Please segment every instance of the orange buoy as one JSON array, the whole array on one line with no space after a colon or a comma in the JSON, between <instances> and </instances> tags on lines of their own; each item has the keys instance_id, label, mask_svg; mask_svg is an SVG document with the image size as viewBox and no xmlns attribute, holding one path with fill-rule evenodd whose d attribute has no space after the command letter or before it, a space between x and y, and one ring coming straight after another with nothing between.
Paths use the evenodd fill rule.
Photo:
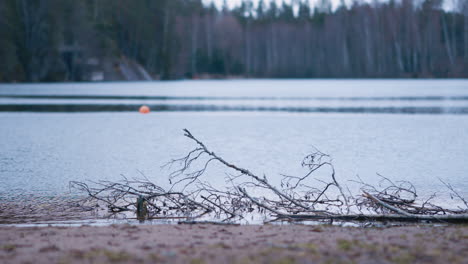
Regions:
<instances>
[{"instance_id":1,"label":"orange buoy","mask_svg":"<svg viewBox=\"0 0 468 264\"><path fill-rule=\"evenodd\" d=\"M139 108L139 112L142 114L148 114L150 112L150 108L148 106L144 105Z\"/></svg>"}]
</instances>

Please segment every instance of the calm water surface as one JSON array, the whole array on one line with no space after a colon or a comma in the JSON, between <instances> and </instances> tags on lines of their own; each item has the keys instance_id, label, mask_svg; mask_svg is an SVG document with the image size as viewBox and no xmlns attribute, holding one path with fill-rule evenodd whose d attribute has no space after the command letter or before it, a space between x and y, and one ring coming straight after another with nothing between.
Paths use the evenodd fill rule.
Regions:
<instances>
[{"instance_id":1,"label":"calm water surface","mask_svg":"<svg viewBox=\"0 0 468 264\"><path fill-rule=\"evenodd\" d=\"M168 186L167 176L169 172L160 167L172 158L181 156L193 147L192 142L182 136L182 128L189 129L217 153L229 160L260 174L264 173L274 182L278 182L280 174L300 174L304 172L300 167L301 160L314 146L333 157L338 179L348 185L358 174L365 182L378 183L377 172L394 180L411 180L423 195L443 191L438 178L451 182L463 195L468 196L468 80L441 81L285 81L255 80L250 81L192 81L137 83L0 85L0 198L20 194L62 194L68 192L68 182L74 180L118 180L122 174L131 177L141 173L163 186ZM214 165L205 177L212 182L223 183L225 170ZM148 115L141 115L136 112L140 104L148 104L157 110Z\"/></svg>"}]
</instances>

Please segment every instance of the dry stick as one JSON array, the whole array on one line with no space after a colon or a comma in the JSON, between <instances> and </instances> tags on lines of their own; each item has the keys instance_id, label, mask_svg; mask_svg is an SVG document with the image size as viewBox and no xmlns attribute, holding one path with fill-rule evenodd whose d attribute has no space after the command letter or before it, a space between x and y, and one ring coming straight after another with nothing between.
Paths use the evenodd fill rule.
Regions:
<instances>
[{"instance_id":1,"label":"dry stick","mask_svg":"<svg viewBox=\"0 0 468 264\"><path fill-rule=\"evenodd\" d=\"M458 215L416 215L412 216L396 215L368 215L364 214L342 215L332 215L328 216L320 215L301 215L285 214L276 215L280 220L285 218L292 219L299 221L314 220L330 220L353 221L388 221L411 222L417 222L421 221L438 222L464 224L468 223L468 214Z\"/></svg>"},{"instance_id":2,"label":"dry stick","mask_svg":"<svg viewBox=\"0 0 468 264\"><path fill-rule=\"evenodd\" d=\"M180 225L184 224L191 225L195 225L206 224L215 225L232 226L237 226L241 225L238 223L226 222L208 221L179 221L178 224Z\"/></svg>"},{"instance_id":3,"label":"dry stick","mask_svg":"<svg viewBox=\"0 0 468 264\"><path fill-rule=\"evenodd\" d=\"M118 206L111 202L103 198L101 198L97 196L102 190L100 190L95 194L92 193L91 190L87 184L79 182L73 181L69 183L76 188L80 189L86 192L87 192L90 197L103 202L107 204L112 211L112 208L118 209L121 211L129 211L131 210L125 207Z\"/></svg>"},{"instance_id":4,"label":"dry stick","mask_svg":"<svg viewBox=\"0 0 468 264\"><path fill-rule=\"evenodd\" d=\"M453 192L453 194L457 197L463 202L467 209L468 209L468 202L455 190L451 184L445 182L441 179L439 177L439 181L443 183L449 190Z\"/></svg>"},{"instance_id":5,"label":"dry stick","mask_svg":"<svg viewBox=\"0 0 468 264\"><path fill-rule=\"evenodd\" d=\"M343 190L341 186L337 181L335 177L335 171L334 167L330 162L330 165L332 169L332 174L331 176L336 187L339 189L340 193L342 196L346 205L347 213L351 212L350 211L350 208L347 197L345 195Z\"/></svg>"},{"instance_id":6,"label":"dry stick","mask_svg":"<svg viewBox=\"0 0 468 264\"><path fill-rule=\"evenodd\" d=\"M374 201L388 209L389 209L400 214L402 214L404 219L413 219L416 221L420 221L424 220L431 221L453 222L460 223L467 223L468 221L468 214L450 215L422 215L412 214L399 209L388 204L382 201L376 197L368 193L364 192L365 195ZM398 217L396 216L392 216L392 218L398 219ZM385 214L380 217L385 218Z\"/></svg>"},{"instance_id":7,"label":"dry stick","mask_svg":"<svg viewBox=\"0 0 468 264\"><path fill-rule=\"evenodd\" d=\"M218 208L227 214L231 215L230 219L231 218L236 216L238 215L234 213L229 211L228 210L213 202L206 198L207 197L201 196L202 200L203 199L214 206Z\"/></svg>"},{"instance_id":8,"label":"dry stick","mask_svg":"<svg viewBox=\"0 0 468 264\"><path fill-rule=\"evenodd\" d=\"M249 195L246 191L246 190L240 187L238 188L239 192L240 192L251 201L258 206L274 213L277 215L286 215L276 210L261 203L254 198Z\"/></svg>"},{"instance_id":9,"label":"dry stick","mask_svg":"<svg viewBox=\"0 0 468 264\"><path fill-rule=\"evenodd\" d=\"M412 217L416 215L412 214L411 214L395 207L388 204L382 201L373 195L370 194L364 191L363 192L365 197L370 199L376 203L377 203L386 208L397 213L408 217Z\"/></svg>"},{"instance_id":10,"label":"dry stick","mask_svg":"<svg viewBox=\"0 0 468 264\"><path fill-rule=\"evenodd\" d=\"M368 215L364 214L342 215L312 215L290 214L285 214L280 212L261 203L247 193L245 189L239 188L239 191L242 193L250 200L258 206L263 208L276 214L278 219L291 219L300 221L307 220L331 220L354 221L397 221L408 222L429 221L434 222L434 221L450 223L468 223L468 214L460 215L443 215L439 216L427 215L416 215L407 213L402 215ZM376 197L369 194L367 194L373 197L378 200ZM394 208L399 211L401 210Z\"/></svg>"},{"instance_id":11,"label":"dry stick","mask_svg":"<svg viewBox=\"0 0 468 264\"><path fill-rule=\"evenodd\" d=\"M168 193L163 193L146 196L144 198L148 200L151 199L158 197L158 196L169 197L172 195L177 195L181 197L183 199L192 203L193 204L197 205L208 211L212 211L213 209L201 203L197 202L189 197L183 193L179 192L166 192Z\"/></svg>"},{"instance_id":12,"label":"dry stick","mask_svg":"<svg viewBox=\"0 0 468 264\"><path fill-rule=\"evenodd\" d=\"M262 179L259 177L250 172L249 170L241 168L227 162L223 159L215 154L215 153L208 150L206 146L192 135L191 132L186 129L182 130L185 132L185 136L193 140L208 154L226 166L240 172L245 175L249 176L262 184L266 186L276 194L281 197L287 200L297 206L309 211L311 209L310 208L303 205L286 195L273 186L269 184L266 180L267 179Z\"/></svg>"}]
</instances>

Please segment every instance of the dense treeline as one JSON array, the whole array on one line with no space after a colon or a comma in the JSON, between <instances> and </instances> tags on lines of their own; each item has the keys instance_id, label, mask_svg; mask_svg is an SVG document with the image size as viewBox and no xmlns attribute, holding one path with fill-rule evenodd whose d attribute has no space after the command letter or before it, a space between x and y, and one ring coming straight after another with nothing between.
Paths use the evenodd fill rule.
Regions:
<instances>
[{"instance_id":1,"label":"dense treeline","mask_svg":"<svg viewBox=\"0 0 468 264\"><path fill-rule=\"evenodd\" d=\"M154 76L163 79L210 76L215 77L237 76L252 77L369 77L468 77L468 0L451 0L456 8L449 11L442 8L443 0L404 0L367 3L356 1L350 6L342 6L333 11L329 1L321 0L313 6L307 1L295 1L291 4L260 1L258 6L247 0L234 9L223 8L219 10L213 5L204 6L200 0L82 0L1 0L0 5L0 81L73 81L88 80L91 73L117 66L111 62L120 59L136 61Z\"/></svg>"}]
</instances>

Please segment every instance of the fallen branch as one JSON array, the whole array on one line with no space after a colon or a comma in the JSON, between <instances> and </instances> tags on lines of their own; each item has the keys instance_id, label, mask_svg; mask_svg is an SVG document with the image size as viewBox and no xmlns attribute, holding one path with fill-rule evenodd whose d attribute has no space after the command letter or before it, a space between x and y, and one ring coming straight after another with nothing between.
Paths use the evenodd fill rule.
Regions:
<instances>
[{"instance_id":1,"label":"fallen branch","mask_svg":"<svg viewBox=\"0 0 468 264\"><path fill-rule=\"evenodd\" d=\"M328 220L351 221L360 221L371 222L375 221L384 222L418 222L425 221L433 223L435 222L442 223L460 224L464 224L468 223L468 214L452 215L416 215L408 216L391 214L389 215L349 214L351 215L332 215L328 216L318 215L286 215L282 214L275 216L279 219L287 219L297 221L309 221Z\"/></svg>"},{"instance_id":2,"label":"fallen branch","mask_svg":"<svg viewBox=\"0 0 468 264\"><path fill-rule=\"evenodd\" d=\"M399 214L403 215L407 217L414 217L415 215L409 213L397 208L386 203L382 201L376 197L371 194L367 193L368 192L363 191L365 197L366 197L370 199L380 205L386 208Z\"/></svg>"},{"instance_id":3,"label":"fallen branch","mask_svg":"<svg viewBox=\"0 0 468 264\"><path fill-rule=\"evenodd\" d=\"M269 183L267 175L260 176L246 169L229 162L212 151L189 131L184 128L184 136L195 142L195 148L182 158L173 160L165 166L171 168L176 167L169 176L171 186L168 190L156 185L143 175L143 179L130 180L124 177L121 182L100 181L90 185L80 182L71 182L72 187L86 193L89 199L107 206L111 214L119 214L138 211L138 219L186 219L185 223L211 222L222 223L244 220L250 215L260 215L280 220L297 221L384 221L417 222L423 221L449 223L468 223L468 203L451 185L443 182L450 192L464 204L467 208L450 209L435 205L431 201L436 195L419 202L415 187L410 182L394 182L380 175L381 181L378 187L367 184L360 179L362 195L345 195L344 189L337 180L335 170L329 156L317 150L303 159L302 166L308 171L302 176L283 176L280 188ZM236 173L227 173L224 186L216 187L204 180L204 176L213 163L217 163ZM329 170L329 181L315 179L314 174L318 170Z\"/></svg>"}]
</instances>

